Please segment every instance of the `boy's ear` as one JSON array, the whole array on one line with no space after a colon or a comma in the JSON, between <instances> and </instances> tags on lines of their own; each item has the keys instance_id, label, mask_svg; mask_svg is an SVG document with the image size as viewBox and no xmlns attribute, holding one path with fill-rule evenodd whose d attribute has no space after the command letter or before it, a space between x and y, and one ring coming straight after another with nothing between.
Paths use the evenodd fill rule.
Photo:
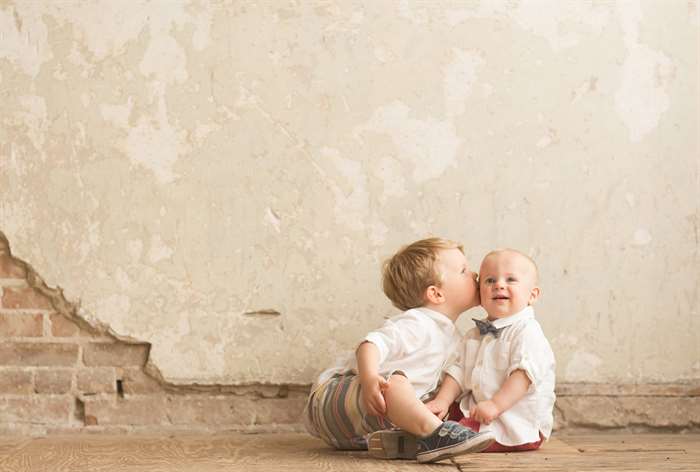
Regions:
<instances>
[{"instance_id":1,"label":"boy's ear","mask_svg":"<svg viewBox=\"0 0 700 472\"><path fill-rule=\"evenodd\" d=\"M530 296L528 303L528 305L532 305L537 300L540 295L541 291L539 287L534 287L531 291Z\"/></svg>"},{"instance_id":2,"label":"boy's ear","mask_svg":"<svg viewBox=\"0 0 700 472\"><path fill-rule=\"evenodd\" d=\"M440 304L444 302L444 296L441 291L440 288L434 285L430 285L426 290L425 297L426 301L430 303L435 305Z\"/></svg>"}]
</instances>

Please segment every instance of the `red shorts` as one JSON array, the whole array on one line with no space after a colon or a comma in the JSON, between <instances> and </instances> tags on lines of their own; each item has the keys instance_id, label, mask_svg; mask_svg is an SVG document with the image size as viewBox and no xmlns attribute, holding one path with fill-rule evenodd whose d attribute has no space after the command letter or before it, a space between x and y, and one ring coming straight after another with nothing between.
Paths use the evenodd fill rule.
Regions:
<instances>
[{"instance_id":1,"label":"red shorts","mask_svg":"<svg viewBox=\"0 0 700 472\"><path fill-rule=\"evenodd\" d=\"M544 441L544 438L540 432L540 440L534 442L512 446L508 446L495 442L485 450L481 452L487 453L498 452L514 452L535 450L539 448ZM458 422L476 432L479 432L480 428L480 423L470 418L466 418L461 411L458 403L453 403L449 410L449 415L448 419Z\"/></svg>"}]
</instances>

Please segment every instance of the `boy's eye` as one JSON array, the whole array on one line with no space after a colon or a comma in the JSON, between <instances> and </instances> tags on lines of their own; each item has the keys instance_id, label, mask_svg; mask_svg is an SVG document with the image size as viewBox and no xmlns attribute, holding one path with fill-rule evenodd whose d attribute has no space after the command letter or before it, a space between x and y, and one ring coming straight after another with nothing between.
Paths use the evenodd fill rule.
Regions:
<instances>
[{"instance_id":1,"label":"boy's eye","mask_svg":"<svg viewBox=\"0 0 700 472\"><path fill-rule=\"evenodd\" d=\"M508 277L507 280L509 282L517 282L517 278L513 277Z\"/></svg>"},{"instance_id":2,"label":"boy's eye","mask_svg":"<svg viewBox=\"0 0 700 472\"><path fill-rule=\"evenodd\" d=\"M494 283L495 281L495 279L491 277L489 277L485 279L485 282L488 283Z\"/></svg>"}]
</instances>

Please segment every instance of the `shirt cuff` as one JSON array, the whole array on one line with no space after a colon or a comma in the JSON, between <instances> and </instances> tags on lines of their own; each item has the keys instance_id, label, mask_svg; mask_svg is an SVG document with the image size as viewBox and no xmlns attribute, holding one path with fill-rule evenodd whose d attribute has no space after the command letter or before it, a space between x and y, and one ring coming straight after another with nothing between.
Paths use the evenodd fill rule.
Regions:
<instances>
[{"instance_id":1,"label":"shirt cuff","mask_svg":"<svg viewBox=\"0 0 700 472\"><path fill-rule=\"evenodd\" d=\"M388 355L388 347L379 333L371 332L364 337L364 341L370 342L376 346L379 352L378 365L381 365L386 359Z\"/></svg>"},{"instance_id":2,"label":"shirt cuff","mask_svg":"<svg viewBox=\"0 0 700 472\"><path fill-rule=\"evenodd\" d=\"M454 379L459 385L463 392L466 390L464 384L464 376L463 369L456 365L452 365L445 369L444 374L447 374L454 378Z\"/></svg>"},{"instance_id":3,"label":"shirt cuff","mask_svg":"<svg viewBox=\"0 0 700 472\"><path fill-rule=\"evenodd\" d=\"M536 390L536 387L539 383L539 378L538 371L534 363L526 358L522 358L518 363L511 365L508 369L506 373L506 378L510 376L513 372L517 370L523 370L531 382L528 388L528 392L532 392Z\"/></svg>"}]
</instances>

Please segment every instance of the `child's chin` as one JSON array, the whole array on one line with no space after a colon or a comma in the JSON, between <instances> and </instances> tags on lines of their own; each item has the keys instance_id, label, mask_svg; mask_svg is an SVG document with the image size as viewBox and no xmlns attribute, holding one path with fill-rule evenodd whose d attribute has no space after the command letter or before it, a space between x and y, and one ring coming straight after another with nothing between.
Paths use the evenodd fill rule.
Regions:
<instances>
[{"instance_id":1,"label":"child's chin","mask_svg":"<svg viewBox=\"0 0 700 472\"><path fill-rule=\"evenodd\" d=\"M501 306L493 306L486 310L489 315L489 318L502 318L512 315L511 311L505 307Z\"/></svg>"}]
</instances>

